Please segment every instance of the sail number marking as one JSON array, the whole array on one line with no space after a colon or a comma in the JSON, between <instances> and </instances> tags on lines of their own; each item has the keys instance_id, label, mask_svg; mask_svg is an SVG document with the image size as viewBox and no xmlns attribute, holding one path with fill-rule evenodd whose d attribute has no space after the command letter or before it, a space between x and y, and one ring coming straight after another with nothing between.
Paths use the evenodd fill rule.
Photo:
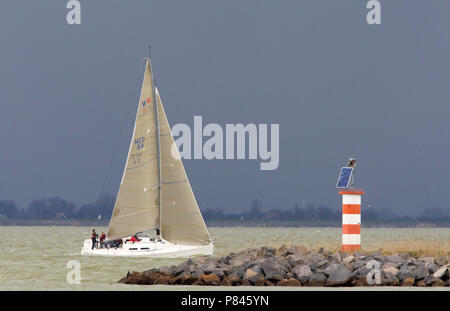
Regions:
<instances>
[{"instance_id":1,"label":"sail number marking","mask_svg":"<svg viewBox=\"0 0 450 311\"><path fill-rule=\"evenodd\" d=\"M139 150L143 148L144 148L145 137L140 137L142 138L135 139L134 142L137 148L137 150Z\"/></svg>"}]
</instances>

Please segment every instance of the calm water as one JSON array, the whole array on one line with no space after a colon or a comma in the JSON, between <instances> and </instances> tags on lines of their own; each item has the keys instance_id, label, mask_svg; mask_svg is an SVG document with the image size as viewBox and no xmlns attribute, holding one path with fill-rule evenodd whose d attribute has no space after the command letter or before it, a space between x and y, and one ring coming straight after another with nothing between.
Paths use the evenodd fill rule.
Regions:
<instances>
[{"instance_id":1,"label":"calm water","mask_svg":"<svg viewBox=\"0 0 450 311\"><path fill-rule=\"evenodd\" d=\"M86 227L0 227L0 290L143 290L168 289L163 286L127 286L116 282L130 271L141 271L148 268L181 263L183 259L114 258L104 257L85 257L80 255L82 241L88 237L92 228ZM210 232L215 240L214 256L222 256L245 248L263 246L280 246L284 244L300 244L310 248L324 247L331 250L339 249L341 229L337 228L209 228ZM362 229L362 245L367 250L390 249L424 249L447 254L450 250L450 228L434 228L392 229ZM81 263L81 285L67 285L66 276L69 271L67 262L75 259ZM169 289L182 290L187 287L177 286ZM99 232L106 231L106 228L95 228ZM201 287L201 291L209 288Z\"/></svg>"}]
</instances>

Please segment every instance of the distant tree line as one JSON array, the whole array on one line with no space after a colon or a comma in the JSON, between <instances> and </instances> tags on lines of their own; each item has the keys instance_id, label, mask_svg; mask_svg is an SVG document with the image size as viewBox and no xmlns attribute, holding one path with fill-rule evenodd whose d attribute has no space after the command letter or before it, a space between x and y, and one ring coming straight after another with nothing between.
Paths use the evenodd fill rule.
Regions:
<instances>
[{"instance_id":1,"label":"distant tree line","mask_svg":"<svg viewBox=\"0 0 450 311\"><path fill-rule=\"evenodd\" d=\"M113 211L115 200L115 196L110 194L101 194L94 203L85 204L78 206L59 197L33 200L26 209L18 207L14 201L6 200L0 201L0 218L17 219L97 219L100 214L102 220L108 220L111 216ZM302 221L306 222L323 221L340 223L342 218L342 213L339 207L332 208L323 205L309 204L304 204L301 208L297 203L290 209L273 208L265 211L261 202L257 199L254 199L249 209L240 213L226 213L220 209L206 209L201 211L206 221L225 221L230 220L235 221L239 220L264 222L269 221ZM420 222L435 223L450 223L450 214L449 210L435 207L425 209L415 217L409 216L400 216L387 208L375 208L362 206L362 217L364 222L385 223L416 223Z\"/></svg>"},{"instance_id":2,"label":"distant tree line","mask_svg":"<svg viewBox=\"0 0 450 311\"><path fill-rule=\"evenodd\" d=\"M278 220L283 221L335 221L340 223L342 218L342 212L340 208L332 208L322 205L317 205L312 203L306 204L302 207L296 204L290 209L273 208L268 210L263 211L262 204L259 200L255 199L252 203L251 208L247 211L240 213L232 214L226 213L222 210L218 209L207 209L203 211L204 218L211 221L226 220L266 221L274 221ZM436 223L450 223L450 214L449 210L443 209L438 207L426 208L415 217L409 216L401 216L386 208L363 207L361 212L363 221L373 222L404 223L410 222L413 223L423 222Z\"/></svg>"},{"instance_id":3,"label":"distant tree line","mask_svg":"<svg viewBox=\"0 0 450 311\"><path fill-rule=\"evenodd\" d=\"M115 200L115 196L110 194L101 194L95 203L88 204L84 204L79 207L75 204L67 201L59 197L55 197L42 199L37 199L32 201L27 208L19 208L14 201L0 201L0 218L17 219L97 219L100 214L102 219L109 219L113 211Z\"/></svg>"}]
</instances>

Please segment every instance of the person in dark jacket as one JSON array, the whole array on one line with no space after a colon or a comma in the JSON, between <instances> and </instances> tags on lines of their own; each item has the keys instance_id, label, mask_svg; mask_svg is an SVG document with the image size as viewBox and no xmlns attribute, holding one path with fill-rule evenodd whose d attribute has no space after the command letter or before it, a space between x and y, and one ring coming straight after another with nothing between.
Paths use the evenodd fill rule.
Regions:
<instances>
[{"instance_id":1,"label":"person in dark jacket","mask_svg":"<svg viewBox=\"0 0 450 311\"><path fill-rule=\"evenodd\" d=\"M122 239L118 239L113 241L111 246L117 249L122 243L123 242Z\"/></svg>"},{"instance_id":2,"label":"person in dark jacket","mask_svg":"<svg viewBox=\"0 0 450 311\"><path fill-rule=\"evenodd\" d=\"M94 228L92 231L91 237L92 243L92 249L94 249L95 245L96 247L98 235L95 230Z\"/></svg>"}]
</instances>

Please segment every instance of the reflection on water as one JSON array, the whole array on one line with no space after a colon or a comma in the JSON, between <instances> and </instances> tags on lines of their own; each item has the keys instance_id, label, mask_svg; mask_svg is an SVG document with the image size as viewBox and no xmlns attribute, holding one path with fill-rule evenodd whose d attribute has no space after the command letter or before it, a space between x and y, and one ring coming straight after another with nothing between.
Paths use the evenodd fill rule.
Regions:
<instances>
[{"instance_id":1,"label":"reflection on water","mask_svg":"<svg viewBox=\"0 0 450 311\"><path fill-rule=\"evenodd\" d=\"M102 257L86 257L80 255L82 241L89 237L92 228L86 227L0 227L0 290L151 290L165 287L145 286L129 286L116 283L129 271L142 271L148 268L181 263L183 259L116 258ZM270 246L280 246L284 244L299 244L315 249L322 247L336 251L340 246L341 232L339 228L236 228L209 228L215 244L214 256L223 256L249 247ZM376 228L374 229L362 229L362 246L368 250L382 249L395 251L404 250L422 250L443 254L450 254L450 228L418 228L396 229ZM78 260L81 265L81 285L69 285L66 281L66 276L69 270L66 266L69 260ZM106 228L95 228L99 232L106 231ZM186 289L182 286L171 289ZM206 286L200 290L209 290Z\"/></svg>"}]
</instances>

